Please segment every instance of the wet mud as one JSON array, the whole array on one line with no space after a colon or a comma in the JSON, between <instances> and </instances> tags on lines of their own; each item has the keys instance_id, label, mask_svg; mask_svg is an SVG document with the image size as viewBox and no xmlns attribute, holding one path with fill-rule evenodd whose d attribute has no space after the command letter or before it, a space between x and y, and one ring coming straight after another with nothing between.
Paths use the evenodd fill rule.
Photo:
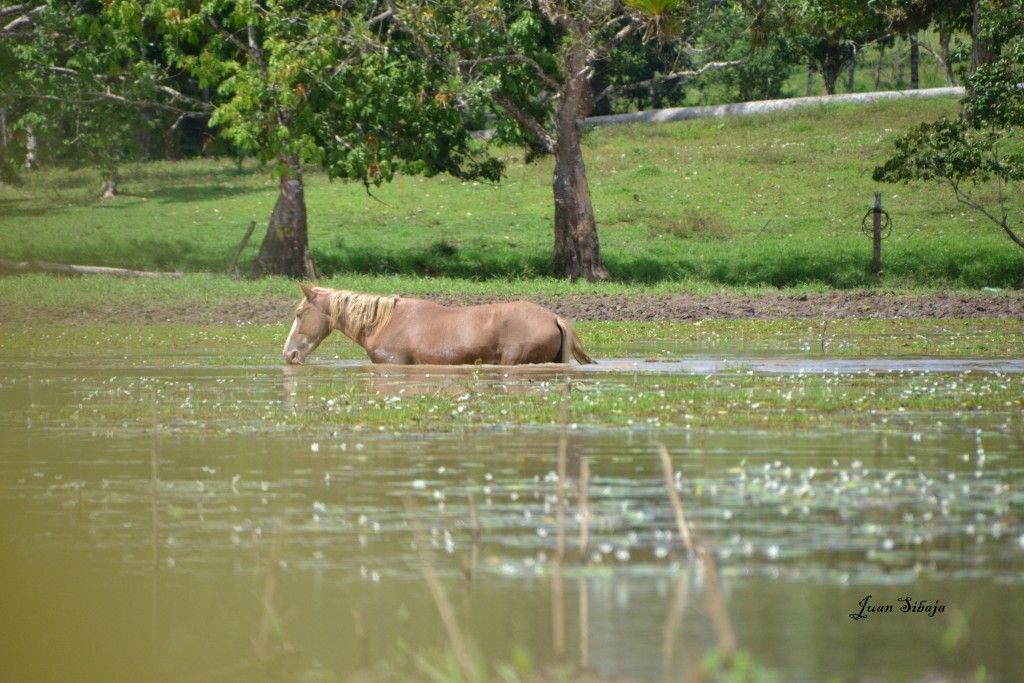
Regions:
<instances>
[{"instance_id":1,"label":"wet mud","mask_svg":"<svg viewBox=\"0 0 1024 683\"><path fill-rule=\"evenodd\" d=\"M1024 291L962 293L896 294L858 291L797 295L776 293L754 296L727 294L703 295L681 294L659 295L588 295L528 297L561 315L577 321L658 321L819 319L915 319L1024 318ZM126 310L115 302L103 302L91 307L50 313L20 309L0 310L0 323L28 322L21 317L32 314L32 322L46 322L38 317L50 315L65 323L86 322L116 314L121 323L150 324L166 322L193 324L277 323L291 318L296 297L279 297L236 300L218 303L169 305L165 302ZM416 295L444 305L470 305L514 300L519 297L496 295Z\"/></svg>"}]
</instances>

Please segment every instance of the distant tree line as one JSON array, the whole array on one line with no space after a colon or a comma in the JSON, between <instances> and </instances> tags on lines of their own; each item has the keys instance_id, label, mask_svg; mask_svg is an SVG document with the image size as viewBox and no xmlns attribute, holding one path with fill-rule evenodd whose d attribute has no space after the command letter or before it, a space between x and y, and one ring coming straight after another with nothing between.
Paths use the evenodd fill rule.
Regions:
<instances>
[{"instance_id":1,"label":"distant tree line","mask_svg":"<svg viewBox=\"0 0 1024 683\"><path fill-rule=\"evenodd\" d=\"M970 79L981 69L1018 55L1006 27L1020 0L881 0L874 2L807 0L428 0L28 0L0 5L0 182L12 182L38 164L88 165L101 171L104 197L116 197L120 170L127 161L217 155L253 156L270 166L280 188L255 267L258 274L316 277L308 243L303 168L312 165L335 177L377 186L401 173L499 180L503 169L488 145L516 144L529 156L553 155L554 274L597 281L610 277L601 256L580 141L584 119L592 114L680 104L688 88L716 89L733 101L780 97L795 68L804 68L833 94L859 55L870 45L883 52L898 39L909 45L909 84L915 86L921 31L938 35L938 47L924 46L943 67L947 80ZM490 143L470 134L481 127L496 132Z\"/></svg>"}]
</instances>

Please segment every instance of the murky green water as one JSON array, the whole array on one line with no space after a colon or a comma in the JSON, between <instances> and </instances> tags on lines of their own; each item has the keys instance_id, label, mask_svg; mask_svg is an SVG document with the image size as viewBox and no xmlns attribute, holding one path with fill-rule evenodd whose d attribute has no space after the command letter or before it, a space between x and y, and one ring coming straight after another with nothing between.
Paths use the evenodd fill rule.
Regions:
<instances>
[{"instance_id":1,"label":"murky green water","mask_svg":"<svg viewBox=\"0 0 1024 683\"><path fill-rule=\"evenodd\" d=\"M267 363L225 365L217 347L179 352L99 349L38 358L9 349L0 363L0 599L6 629L0 648L4 681L426 678L432 666L451 671L450 646L425 580L424 563L438 572L470 647L482 659L541 669L563 657L610 677L650 680L687 678L717 641L705 609L707 578L682 550L658 457L659 442L672 452L685 513L717 557L726 603L740 648L786 680L918 680L938 671L973 680L981 666L992 681L1024 681L1019 641L1024 621L1024 425L1018 406L909 412L861 407L862 416L838 426L687 428L681 390L665 378L719 378L716 390L750 406L811 375L813 392L848 392L852 402L873 394L1024 391L1021 360L876 359L864 361L749 351L655 362L626 357L569 373L585 400L588 389L628 396L660 390L666 419L608 429L587 412L582 398L569 417L565 568L553 572L558 543L558 426L522 427L499 417L520 396L557 400L566 373L548 367L519 372L375 368L362 363L325 361L293 372ZM406 423L378 427L350 421L347 409L393 411L412 400L425 415L433 408L454 425L478 416L452 433L423 432ZM587 548L581 552L581 468L589 466ZM892 613L861 610L865 597L872 606L892 605ZM905 597L922 611L900 612Z\"/></svg>"}]
</instances>

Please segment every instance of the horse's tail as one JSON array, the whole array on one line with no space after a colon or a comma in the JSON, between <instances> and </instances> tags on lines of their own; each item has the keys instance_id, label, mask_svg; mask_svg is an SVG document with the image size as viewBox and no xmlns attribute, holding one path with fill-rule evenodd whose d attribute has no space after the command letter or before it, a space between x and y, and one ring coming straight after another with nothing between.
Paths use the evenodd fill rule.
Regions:
<instances>
[{"instance_id":1,"label":"horse's tail","mask_svg":"<svg viewBox=\"0 0 1024 683\"><path fill-rule=\"evenodd\" d=\"M578 337L574 332L572 324L566 320L560 317L556 317L556 323L559 328L561 334L562 342L560 351L559 362L569 364L574 357L579 364L596 364L596 361L586 354Z\"/></svg>"}]
</instances>

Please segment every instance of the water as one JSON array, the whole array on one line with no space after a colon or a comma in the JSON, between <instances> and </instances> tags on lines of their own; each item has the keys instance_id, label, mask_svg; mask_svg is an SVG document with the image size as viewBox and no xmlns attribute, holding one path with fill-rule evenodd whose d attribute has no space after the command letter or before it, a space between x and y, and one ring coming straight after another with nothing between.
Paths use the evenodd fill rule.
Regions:
<instances>
[{"instance_id":1,"label":"water","mask_svg":"<svg viewBox=\"0 0 1024 683\"><path fill-rule=\"evenodd\" d=\"M644 680L688 677L721 640L708 614L709 576L682 548L658 455L661 442L671 451L685 513L717 560L722 593L738 646L785 680L919 680L939 672L972 680L982 666L991 681L1024 681L1017 643L1024 626L1024 441L1018 404L999 409L901 413L897 407L829 427L693 429L652 425L610 428L577 415L567 430L566 563L559 566L558 427L495 423L447 434L346 422L342 402L383 411L419 395L440 405L453 423L489 401L556 395L566 373L547 367L519 371L373 368L363 363L325 361L296 371L266 364L221 365L215 348L179 353L79 351L67 357L6 357L0 365L0 599L7 628L0 649L4 680L333 680L426 677L432 666L452 672L451 648L425 577L435 570L475 657L537 670L564 658L607 677ZM575 383L629 396L666 376L743 376L754 380L734 390L755 403L778 386L814 374L859 391L920 391L975 379L970 391L997 384L1021 387L1021 360L907 358L856 360L747 352L655 361L627 357L572 371ZM589 466L587 548L581 551L581 470Z\"/></svg>"}]
</instances>

